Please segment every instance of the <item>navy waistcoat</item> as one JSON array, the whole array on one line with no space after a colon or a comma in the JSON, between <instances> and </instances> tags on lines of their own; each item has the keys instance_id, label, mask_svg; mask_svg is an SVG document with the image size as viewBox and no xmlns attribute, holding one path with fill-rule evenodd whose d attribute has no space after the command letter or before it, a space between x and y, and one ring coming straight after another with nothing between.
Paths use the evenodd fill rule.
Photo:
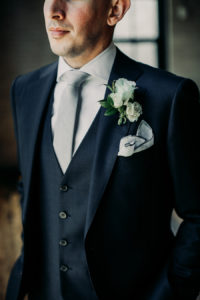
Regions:
<instances>
[{"instance_id":1,"label":"navy waistcoat","mask_svg":"<svg viewBox=\"0 0 200 300\"><path fill-rule=\"evenodd\" d=\"M65 174L62 173L53 148L51 129L51 121L52 101L50 102L44 122L39 152L38 193L40 210L40 214L38 222L40 223L40 234L39 243L40 263L38 275L33 286L30 287L29 299L56 300L61 300L65 299L70 300L96 300L98 299L91 280L85 252L84 241L84 231L87 208L87 203L93 159L92 158L92 149L94 149L96 131L98 124L98 114L75 154Z\"/></svg>"}]
</instances>

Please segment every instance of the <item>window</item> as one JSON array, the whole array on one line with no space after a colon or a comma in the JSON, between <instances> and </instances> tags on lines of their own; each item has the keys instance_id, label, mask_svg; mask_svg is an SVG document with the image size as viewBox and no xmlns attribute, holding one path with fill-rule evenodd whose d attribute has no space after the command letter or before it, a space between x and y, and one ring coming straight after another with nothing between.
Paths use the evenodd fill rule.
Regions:
<instances>
[{"instance_id":1,"label":"window","mask_svg":"<svg viewBox=\"0 0 200 300\"><path fill-rule=\"evenodd\" d=\"M135 59L154 66L165 67L164 49L163 44L164 39L163 28L164 21L163 14L163 8L161 5L161 0L131 0L131 7L127 13L124 19L117 25L114 36L114 40L117 46L125 53L129 56Z\"/></svg>"}]
</instances>

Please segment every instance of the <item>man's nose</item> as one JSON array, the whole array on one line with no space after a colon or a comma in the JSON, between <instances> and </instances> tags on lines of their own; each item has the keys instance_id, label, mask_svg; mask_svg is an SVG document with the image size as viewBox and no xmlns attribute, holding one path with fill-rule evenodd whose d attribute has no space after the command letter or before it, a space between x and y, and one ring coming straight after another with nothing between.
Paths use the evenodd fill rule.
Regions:
<instances>
[{"instance_id":1,"label":"man's nose","mask_svg":"<svg viewBox=\"0 0 200 300\"><path fill-rule=\"evenodd\" d=\"M56 9L53 11L52 10L51 18L58 20L63 20L65 17L65 13L62 9L58 8Z\"/></svg>"},{"instance_id":2,"label":"man's nose","mask_svg":"<svg viewBox=\"0 0 200 300\"><path fill-rule=\"evenodd\" d=\"M65 17L65 9L63 1L57 0L52 0L48 8L49 12L49 17L53 19L59 20L63 20Z\"/></svg>"}]
</instances>

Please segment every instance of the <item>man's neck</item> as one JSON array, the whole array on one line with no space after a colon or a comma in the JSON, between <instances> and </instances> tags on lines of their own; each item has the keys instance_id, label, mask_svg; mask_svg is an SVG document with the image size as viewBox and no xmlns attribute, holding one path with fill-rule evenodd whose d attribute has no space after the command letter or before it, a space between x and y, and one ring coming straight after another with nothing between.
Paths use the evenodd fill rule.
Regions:
<instances>
[{"instance_id":1,"label":"man's neck","mask_svg":"<svg viewBox=\"0 0 200 300\"><path fill-rule=\"evenodd\" d=\"M63 57L67 64L73 68L75 69L79 69L92 60L107 48L111 42L111 40L110 40L104 44L97 47L91 51L91 49L84 51L81 55L73 57Z\"/></svg>"}]
</instances>

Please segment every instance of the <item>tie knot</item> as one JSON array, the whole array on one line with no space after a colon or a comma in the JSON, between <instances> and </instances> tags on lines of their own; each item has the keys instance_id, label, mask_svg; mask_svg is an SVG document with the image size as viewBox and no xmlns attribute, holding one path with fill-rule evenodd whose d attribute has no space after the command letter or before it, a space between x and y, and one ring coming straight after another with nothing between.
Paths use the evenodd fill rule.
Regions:
<instances>
[{"instance_id":1,"label":"tie knot","mask_svg":"<svg viewBox=\"0 0 200 300\"><path fill-rule=\"evenodd\" d=\"M70 70L68 71L67 71L61 76L60 81L65 81L67 84L75 86L80 86L86 79L89 75L88 73L83 72L79 70Z\"/></svg>"}]
</instances>

